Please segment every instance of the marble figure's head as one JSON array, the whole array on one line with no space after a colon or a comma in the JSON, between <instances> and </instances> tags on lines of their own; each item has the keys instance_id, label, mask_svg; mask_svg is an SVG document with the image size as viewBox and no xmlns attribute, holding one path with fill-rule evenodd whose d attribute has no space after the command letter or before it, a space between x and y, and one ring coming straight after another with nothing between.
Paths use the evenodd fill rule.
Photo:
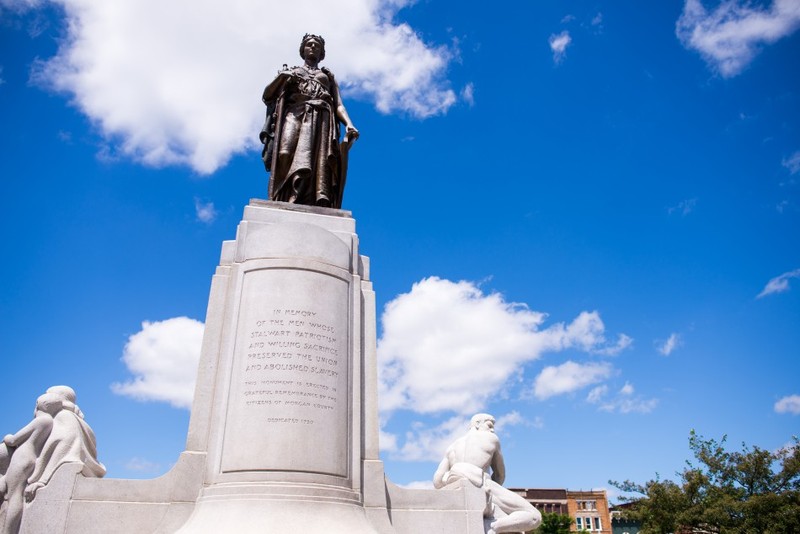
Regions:
<instances>
[{"instance_id":1,"label":"marble figure's head","mask_svg":"<svg viewBox=\"0 0 800 534\"><path fill-rule=\"evenodd\" d=\"M36 404L36 411L41 411L50 414L52 417L62 409L63 405L62 401L55 395L51 393L46 393L38 397Z\"/></svg>"},{"instance_id":2,"label":"marble figure's head","mask_svg":"<svg viewBox=\"0 0 800 534\"><path fill-rule=\"evenodd\" d=\"M480 413L475 415L471 418L471 428L484 431L494 432L495 419L492 415L484 413Z\"/></svg>"}]
</instances>

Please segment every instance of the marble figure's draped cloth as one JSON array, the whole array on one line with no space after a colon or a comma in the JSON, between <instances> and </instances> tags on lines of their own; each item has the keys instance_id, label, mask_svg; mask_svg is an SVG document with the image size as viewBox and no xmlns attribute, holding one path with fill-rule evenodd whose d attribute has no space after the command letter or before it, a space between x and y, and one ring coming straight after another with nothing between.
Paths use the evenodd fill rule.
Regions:
<instances>
[{"instance_id":1,"label":"marble figure's draped cloth","mask_svg":"<svg viewBox=\"0 0 800 534\"><path fill-rule=\"evenodd\" d=\"M60 465L71 462L81 462L84 466L81 472L86 477L104 477L106 470L102 463L97 461L96 439L92 430L84 420L78 407L70 403L66 403L64 407L54 418L53 429L45 444L41 454L37 459L34 472L29 479L30 484L34 483L47 484Z\"/></svg>"}]
</instances>

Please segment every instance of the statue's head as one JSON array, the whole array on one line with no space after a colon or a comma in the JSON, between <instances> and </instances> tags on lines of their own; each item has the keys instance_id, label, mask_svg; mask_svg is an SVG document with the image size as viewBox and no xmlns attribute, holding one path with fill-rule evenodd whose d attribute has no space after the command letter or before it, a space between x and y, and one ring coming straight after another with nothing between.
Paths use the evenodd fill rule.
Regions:
<instances>
[{"instance_id":1,"label":"statue's head","mask_svg":"<svg viewBox=\"0 0 800 534\"><path fill-rule=\"evenodd\" d=\"M492 415L484 413L480 413L475 415L471 418L471 428L484 431L494 432L495 419Z\"/></svg>"},{"instance_id":2,"label":"statue's head","mask_svg":"<svg viewBox=\"0 0 800 534\"><path fill-rule=\"evenodd\" d=\"M48 388L46 392L54 395L63 401L66 401L74 403L76 400L76 393L71 387L63 385L51 386L53 387Z\"/></svg>"},{"instance_id":3,"label":"statue's head","mask_svg":"<svg viewBox=\"0 0 800 534\"><path fill-rule=\"evenodd\" d=\"M325 56L325 41L321 36L312 34L305 34L301 42L299 50L301 58L305 60L306 58L306 48L307 44L312 41L316 42L319 47L318 57L318 61L322 61Z\"/></svg>"},{"instance_id":4,"label":"statue's head","mask_svg":"<svg viewBox=\"0 0 800 534\"><path fill-rule=\"evenodd\" d=\"M62 401L55 395L51 393L46 393L38 397L36 404L36 411L41 411L50 414L52 417L62 409L63 405Z\"/></svg>"}]
</instances>

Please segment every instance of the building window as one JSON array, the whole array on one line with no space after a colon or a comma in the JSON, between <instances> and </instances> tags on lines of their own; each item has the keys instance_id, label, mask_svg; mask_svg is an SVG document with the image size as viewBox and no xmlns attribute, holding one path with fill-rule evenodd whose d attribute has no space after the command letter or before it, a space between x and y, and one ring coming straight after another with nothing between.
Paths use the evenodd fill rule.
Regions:
<instances>
[{"instance_id":1,"label":"building window","mask_svg":"<svg viewBox=\"0 0 800 534\"><path fill-rule=\"evenodd\" d=\"M576 520L576 526L578 530L582 530L583 528L583 518L581 517L577 517Z\"/></svg>"},{"instance_id":2,"label":"building window","mask_svg":"<svg viewBox=\"0 0 800 534\"><path fill-rule=\"evenodd\" d=\"M595 530L599 530L598 531L602 530L601 525L601 518L599 517L595 517Z\"/></svg>"}]
</instances>

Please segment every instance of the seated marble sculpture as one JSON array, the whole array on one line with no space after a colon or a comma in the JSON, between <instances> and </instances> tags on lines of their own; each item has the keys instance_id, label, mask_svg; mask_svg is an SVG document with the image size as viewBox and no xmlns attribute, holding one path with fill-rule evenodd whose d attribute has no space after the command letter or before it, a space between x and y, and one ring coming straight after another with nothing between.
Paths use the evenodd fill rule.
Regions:
<instances>
[{"instance_id":1,"label":"seated marble sculpture","mask_svg":"<svg viewBox=\"0 0 800 534\"><path fill-rule=\"evenodd\" d=\"M486 534L497 534L509 532L526 532L537 528L541 523L542 517L538 510L521 496L503 487L502 484L505 478L505 467L499 440L494 431L495 418L488 414L478 414L472 417L469 431L449 447L434 476L434 486L439 489L460 480L464 480L485 491L487 498L487 506L484 515L491 520Z\"/></svg>"},{"instance_id":2,"label":"seated marble sculpture","mask_svg":"<svg viewBox=\"0 0 800 534\"><path fill-rule=\"evenodd\" d=\"M105 475L105 467L97 461L95 434L84 420L82 412L75 403L75 392L69 386L53 386L37 399L33 420L15 434L5 436L0 447L0 505L5 506L6 515L1 534L16 534L20 528L25 501L33 500L38 490L46 485L60 466L69 463L79 463L83 466L81 472L86 477L101 477Z\"/></svg>"}]
</instances>

